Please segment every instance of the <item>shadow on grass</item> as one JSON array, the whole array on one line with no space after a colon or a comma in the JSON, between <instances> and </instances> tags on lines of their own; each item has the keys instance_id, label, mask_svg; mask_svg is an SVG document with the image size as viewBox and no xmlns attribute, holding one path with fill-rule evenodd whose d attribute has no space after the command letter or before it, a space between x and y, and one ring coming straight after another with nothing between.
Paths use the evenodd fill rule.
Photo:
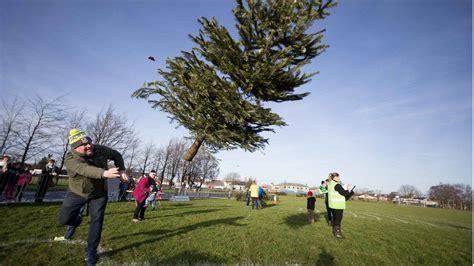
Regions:
<instances>
[{"instance_id":1,"label":"shadow on grass","mask_svg":"<svg viewBox=\"0 0 474 266\"><path fill-rule=\"evenodd\" d=\"M163 263L173 265L191 265L202 264L206 265L219 263L220 264L225 263L228 261L224 258L213 255L204 253L197 251L184 251L176 255L159 261L158 260L159 265Z\"/></svg>"},{"instance_id":2,"label":"shadow on grass","mask_svg":"<svg viewBox=\"0 0 474 266\"><path fill-rule=\"evenodd\" d=\"M334 265L334 257L330 254L327 252L325 248L323 248L318 257L318 259L316 263L316 265Z\"/></svg>"},{"instance_id":3,"label":"shadow on grass","mask_svg":"<svg viewBox=\"0 0 474 266\"><path fill-rule=\"evenodd\" d=\"M132 248L137 248L144 244L151 244L155 242L161 241L164 239L185 234L197 229L219 225L224 224L224 225L241 226L246 226L236 222L246 217L240 216L238 217L231 217L223 219L218 219L205 221L194 224L189 225L179 228L175 230L171 233L166 233L162 230L158 230L159 232L156 230L144 231L139 234L144 235L156 236L152 238L136 242L130 243L122 247L109 251L103 253L103 256L112 256L116 254ZM162 233L157 236L156 237L157 233Z\"/></svg>"},{"instance_id":4,"label":"shadow on grass","mask_svg":"<svg viewBox=\"0 0 474 266\"><path fill-rule=\"evenodd\" d=\"M330 225L329 216L328 218L328 213L326 212L324 212L324 215L323 215L327 224Z\"/></svg>"},{"instance_id":5,"label":"shadow on grass","mask_svg":"<svg viewBox=\"0 0 474 266\"><path fill-rule=\"evenodd\" d=\"M155 217L147 220L158 219L165 217L181 217L189 215L198 214L209 213L221 210L223 209L205 209L203 210L197 210L180 213L170 214L166 215L162 215L158 214L158 217Z\"/></svg>"},{"instance_id":6,"label":"shadow on grass","mask_svg":"<svg viewBox=\"0 0 474 266\"><path fill-rule=\"evenodd\" d=\"M307 225L309 225L308 221L308 217L306 212L303 212L288 216L285 219L285 223L289 226L293 228L298 228ZM319 221L321 219L320 218L319 214L315 213L315 222Z\"/></svg>"},{"instance_id":7,"label":"shadow on grass","mask_svg":"<svg viewBox=\"0 0 474 266\"><path fill-rule=\"evenodd\" d=\"M452 224L447 224L450 226L457 229L467 230L472 231L472 228L469 227L456 225Z\"/></svg>"},{"instance_id":8,"label":"shadow on grass","mask_svg":"<svg viewBox=\"0 0 474 266\"><path fill-rule=\"evenodd\" d=\"M277 206L277 204L269 203L271 204L262 204L262 206L265 210L265 208L269 208Z\"/></svg>"},{"instance_id":9,"label":"shadow on grass","mask_svg":"<svg viewBox=\"0 0 474 266\"><path fill-rule=\"evenodd\" d=\"M149 235L153 236L157 236L166 234L173 231L169 230L156 229L154 230L138 232L135 233L111 237L110 240L114 240L124 238L131 236L135 236L144 235L148 236Z\"/></svg>"}]
</instances>

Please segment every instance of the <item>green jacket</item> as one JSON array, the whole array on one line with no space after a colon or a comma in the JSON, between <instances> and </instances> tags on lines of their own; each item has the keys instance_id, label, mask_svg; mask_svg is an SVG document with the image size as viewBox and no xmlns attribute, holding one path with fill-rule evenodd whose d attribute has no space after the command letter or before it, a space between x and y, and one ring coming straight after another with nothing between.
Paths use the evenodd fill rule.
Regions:
<instances>
[{"instance_id":1,"label":"green jacket","mask_svg":"<svg viewBox=\"0 0 474 266\"><path fill-rule=\"evenodd\" d=\"M69 177L69 187L70 191L80 196L87 198L98 198L107 195L107 178L102 178L103 174L108 168L108 160L113 160L115 165L120 170L125 170L123 158L119 152L107 147L99 145L93 145L93 154L91 157L72 151L68 153L65 159L65 163Z\"/></svg>"}]
</instances>

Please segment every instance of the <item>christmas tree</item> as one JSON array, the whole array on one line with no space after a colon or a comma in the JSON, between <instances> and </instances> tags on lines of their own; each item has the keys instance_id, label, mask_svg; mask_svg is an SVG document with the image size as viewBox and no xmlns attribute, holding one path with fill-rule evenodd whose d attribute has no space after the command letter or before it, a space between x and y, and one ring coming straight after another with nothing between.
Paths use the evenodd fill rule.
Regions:
<instances>
[{"instance_id":1,"label":"christmas tree","mask_svg":"<svg viewBox=\"0 0 474 266\"><path fill-rule=\"evenodd\" d=\"M329 15L327 10L337 4L331 0L267 0L237 0L233 12L239 39L234 39L226 28L220 25L216 19L199 18L202 27L198 35L189 37L198 45L190 51L183 51L182 55L166 61L167 69L159 69L161 80L147 83L133 93L133 97L147 99L153 108L158 108L168 113L170 119L187 128L195 141L183 158L190 162L203 142L215 149L230 149L241 148L248 151L253 151L263 148L269 141L260 134L266 131L274 132L274 127L287 125L281 117L263 104L269 102L280 102L301 100L310 93L296 93L294 89L308 82L315 73L302 73L301 68L323 52L328 46L320 43L325 29L308 33L313 23Z\"/></svg>"}]
</instances>

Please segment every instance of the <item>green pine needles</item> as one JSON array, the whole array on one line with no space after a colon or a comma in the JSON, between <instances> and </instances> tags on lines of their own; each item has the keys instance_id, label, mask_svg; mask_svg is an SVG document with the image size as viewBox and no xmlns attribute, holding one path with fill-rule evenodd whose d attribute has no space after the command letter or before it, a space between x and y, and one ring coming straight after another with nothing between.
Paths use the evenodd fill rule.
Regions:
<instances>
[{"instance_id":1,"label":"green pine needles","mask_svg":"<svg viewBox=\"0 0 474 266\"><path fill-rule=\"evenodd\" d=\"M182 56L167 60L166 70L159 69L161 80L147 83L133 93L132 97L147 99L152 106L168 113L171 120L176 121L190 131L195 141L183 158L190 162L203 142L215 149L230 149L241 148L251 152L263 148L269 141L260 134L266 131L274 132L273 127L286 125L281 116L264 107L265 102L280 102L301 100L310 93L295 93L296 88L308 82L315 73L302 73L301 68L323 52L328 46L321 43L324 30L312 33L306 33L314 22L329 15L327 10L337 4L331 0L322 1L312 0L245 0L237 0L233 12L237 22L236 26L240 39L235 41L226 28L220 25L216 19L209 20L205 18L198 19L202 28L197 36L189 36L198 46L189 52L182 52Z\"/></svg>"}]
</instances>

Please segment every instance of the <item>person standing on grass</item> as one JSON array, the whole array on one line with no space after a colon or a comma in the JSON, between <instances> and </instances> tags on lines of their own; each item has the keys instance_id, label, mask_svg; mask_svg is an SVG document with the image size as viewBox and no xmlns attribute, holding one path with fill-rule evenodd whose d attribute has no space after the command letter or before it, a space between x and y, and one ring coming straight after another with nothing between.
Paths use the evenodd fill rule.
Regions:
<instances>
[{"instance_id":1,"label":"person standing on grass","mask_svg":"<svg viewBox=\"0 0 474 266\"><path fill-rule=\"evenodd\" d=\"M266 207L266 203L265 199L266 197L266 193L262 187L260 186L259 185L258 196L258 205L262 208Z\"/></svg>"},{"instance_id":2,"label":"person standing on grass","mask_svg":"<svg viewBox=\"0 0 474 266\"><path fill-rule=\"evenodd\" d=\"M325 179L327 180L321 181L320 190L321 193L324 194L325 198L325 204L326 208L327 220L328 225L332 226L333 216L333 212L331 208L329 207L328 198L328 189L327 191L329 179Z\"/></svg>"},{"instance_id":3,"label":"person standing on grass","mask_svg":"<svg viewBox=\"0 0 474 266\"><path fill-rule=\"evenodd\" d=\"M309 224L313 224L315 219L315 212L314 214L315 208L316 199L313 195L313 193L312 191L308 191L307 200L308 221Z\"/></svg>"},{"instance_id":4,"label":"person standing on grass","mask_svg":"<svg viewBox=\"0 0 474 266\"><path fill-rule=\"evenodd\" d=\"M17 184L19 177L20 167L20 163L18 162L14 162L8 169L6 173L6 186L4 194L4 199L8 201L14 201L15 192L17 188Z\"/></svg>"},{"instance_id":5,"label":"person standing on grass","mask_svg":"<svg viewBox=\"0 0 474 266\"><path fill-rule=\"evenodd\" d=\"M259 193L259 188L256 183L256 181L253 181L251 185L249 191L250 189L250 194L252 201L252 209L257 209L257 211L259 207L258 200Z\"/></svg>"},{"instance_id":6,"label":"person standing on grass","mask_svg":"<svg viewBox=\"0 0 474 266\"><path fill-rule=\"evenodd\" d=\"M148 197L146 199L145 207L151 205L153 211L156 207L156 197L158 190L156 178L157 178L155 170L151 170L149 174L150 190Z\"/></svg>"},{"instance_id":7,"label":"person standing on grass","mask_svg":"<svg viewBox=\"0 0 474 266\"><path fill-rule=\"evenodd\" d=\"M247 208L250 204L250 202L251 198L249 189L247 187L245 195L246 206Z\"/></svg>"},{"instance_id":8,"label":"person standing on grass","mask_svg":"<svg viewBox=\"0 0 474 266\"><path fill-rule=\"evenodd\" d=\"M29 166L25 166L23 170L20 174L19 177L17 184L18 186L15 196L16 201L20 202L22 198L24 190L29 183L30 183L32 179L32 175L30 171Z\"/></svg>"},{"instance_id":9,"label":"person standing on grass","mask_svg":"<svg viewBox=\"0 0 474 266\"><path fill-rule=\"evenodd\" d=\"M72 239L76 229L82 223L82 211L87 203L89 207L90 222L85 257L86 263L93 266L98 260L97 249L99 245L100 241L105 211L108 199L107 192L107 179L112 178L117 178L128 179L126 174L122 155L116 150L100 145L93 145L91 138L86 135L86 133L77 129L71 129L69 133L69 142L72 150L66 155L65 162L69 177L69 188L61 208L59 215L59 220L62 225L67 225L67 229L65 235L61 237L55 237L54 240L59 241ZM112 160L117 168L108 169L108 160Z\"/></svg>"},{"instance_id":10,"label":"person standing on grass","mask_svg":"<svg viewBox=\"0 0 474 266\"><path fill-rule=\"evenodd\" d=\"M333 233L336 238L342 238L343 236L341 232L341 224L343 216L343 212L346 207L346 202L354 193L352 190L353 186L348 185L348 190L346 190L342 187L340 177L338 173L334 172L329 175L330 179L328 186L329 206L333 211Z\"/></svg>"},{"instance_id":11,"label":"person standing on grass","mask_svg":"<svg viewBox=\"0 0 474 266\"><path fill-rule=\"evenodd\" d=\"M4 189L5 188L8 181L8 169L12 167L11 160L12 159L10 155L6 154L3 154L2 159L0 162L0 195L3 193Z\"/></svg>"},{"instance_id":12,"label":"person standing on grass","mask_svg":"<svg viewBox=\"0 0 474 266\"><path fill-rule=\"evenodd\" d=\"M42 170L42 174L40 179L37 185L37 191L35 195L35 202L42 202L44 197L47 192L48 188L53 184L53 178L59 176L59 169L55 164L55 160L53 159L48 159L48 161L44 168Z\"/></svg>"},{"instance_id":13,"label":"person standing on grass","mask_svg":"<svg viewBox=\"0 0 474 266\"><path fill-rule=\"evenodd\" d=\"M133 217L132 221L134 222L138 222L144 220L144 216L146 209L146 200L150 193L150 191L151 187L154 182L154 181L151 177L144 175L143 177L139 179L138 183L132 194L136 202L136 206Z\"/></svg>"}]
</instances>

